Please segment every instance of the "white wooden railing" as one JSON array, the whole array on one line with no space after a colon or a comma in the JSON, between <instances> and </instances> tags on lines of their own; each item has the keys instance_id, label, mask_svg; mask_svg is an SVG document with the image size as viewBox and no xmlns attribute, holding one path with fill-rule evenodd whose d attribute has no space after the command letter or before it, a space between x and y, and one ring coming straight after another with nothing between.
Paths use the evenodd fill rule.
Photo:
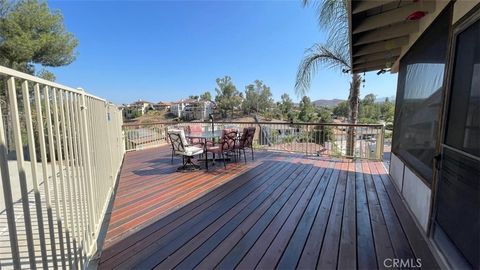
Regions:
<instances>
[{"instance_id":1,"label":"white wooden railing","mask_svg":"<svg viewBox=\"0 0 480 270\"><path fill-rule=\"evenodd\" d=\"M3 193L0 197L3 201L4 210L0 206L0 218L7 221L0 224L0 268L32 268L84 268L97 249L97 243L100 230L114 188L125 150L122 135L122 114L114 105L85 91L68 87L0 66L0 107L0 166Z\"/></svg>"}]
</instances>

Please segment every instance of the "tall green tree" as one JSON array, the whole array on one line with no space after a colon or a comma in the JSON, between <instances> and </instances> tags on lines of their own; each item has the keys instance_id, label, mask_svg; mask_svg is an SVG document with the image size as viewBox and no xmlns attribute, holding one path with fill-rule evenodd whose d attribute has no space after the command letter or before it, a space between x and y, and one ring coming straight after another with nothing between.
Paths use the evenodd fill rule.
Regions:
<instances>
[{"instance_id":1,"label":"tall green tree","mask_svg":"<svg viewBox=\"0 0 480 270\"><path fill-rule=\"evenodd\" d=\"M363 99L361 102L363 103L361 104L368 105L372 105L374 104L376 99L376 95L375 95L371 93L372 94L367 94Z\"/></svg>"},{"instance_id":2,"label":"tall green tree","mask_svg":"<svg viewBox=\"0 0 480 270\"><path fill-rule=\"evenodd\" d=\"M48 7L47 3L43 1L32 0L8 1L2 0L2 8L0 8L0 64L12 68L22 71L32 73L34 72L34 64L52 67L67 65L74 61L76 57L75 49L78 44L77 39L65 29L63 22L63 18L59 11L51 11Z\"/></svg>"},{"instance_id":3,"label":"tall green tree","mask_svg":"<svg viewBox=\"0 0 480 270\"><path fill-rule=\"evenodd\" d=\"M228 112L233 119L234 115L234 111L236 108L240 108L242 101L242 96L233 83L231 77L225 76L225 77L216 79L217 86L215 90L216 94L215 100L217 104L217 108L221 114L223 118L228 117Z\"/></svg>"},{"instance_id":4,"label":"tall green tree","mask_svg":"<svg viewBox=\"0 0 480 270\"><path fill-rule=\"evenodd\" d=\"M313 122L317 120L318 120L318 116L315 111L315 108L310 99L308 96L304 96L301 101L300 100L299 107L300 111L298 117L300 121L305 122Z\"/></svg>"},{"instance_id":5,"label":"tall green tree","mask_svg":"<svg viewBox=\"0 0 480 270\"><path fill-rule=\"evenodd\" d=\"M54 82L56 80L56 76L51 72L45 69L42 69L35 75L43 79Z\"/></svg>"},{"instance_id":6,"label":"tall green tree","mask_svg":"<svg viewBox=\"0 0 480 270\"><path fill-rule=\"evenodd\" d=\"M303 0L304 6L312 5L317 8L318 20L320 27L328 32L328 38L326 44L315 44L305 52L305 56L301 62L298 69L295 87L296 91L299 96L306 94L310 87L312 77L317 73L319 66L322 66L347 73L351 71L352 67L351 60L349 56L348 17L347 0L329 0L315 1ZM356 124L358 120L358 112L361 78L360 74L352 73L349 94L349 117L350 123ZM353 128L349 130L349 137L347 145L347 155L352 155L353 151L355 134Z\"/></svg>"},{"instance_id":7,"label":"tall green tree","mask_svg":"<svg viewBox=\"0 0 480 270\"><path fill-rule=\"evenodd\" d=\"M320 107L315 109L316 113L318 116L320 122L323 123L331 123L332 121L332 110L326 107Z\"/></svg>"},{"instance_id":8,"label":"tall green tree","mask_svg":"<svg viewBox=\"0 0 480 270\"><path fill-rule=\"evenodd\" d=\"M49 80L55 80L53 73L47 71L43 67L54 67L67 65L74 61L77 55L75 49L78 44L77 39L70 33L66 31L63 22L63 18L59 11L51 11L45 1L29 0L17 0L19 1L0 0L0 65L31 74L35 74L35 65L42 65L42 71L37 74ZM9 108L9 104L4 101L8 100L6 82L4 78L0 78L0 100L6 116L10 117L11 110ZM6 135L9 148L13 147L11 122L7 120L6 131Z\"/></svg>"},{"instance_id":9,"label":"tall green tree","mask_svg":"<svg viewBox=\"0 0 480 270\"><path fill-rule=\"evenodd\" d=\"M283 118L286 118L291 121L294 120L294 113L293 115L294 104L292 100L288 94L285 93L281 95L281 100L278 104L278 107L281 113Z\"/></svg>"},{"instance_id":10,"label":"tall green tree","mask_svg":"<svg viewBox=\"0 0 480 270\"><path fill-rule=\"evenodd\" d=\"M264 113L269 110L273 108L274 104L271 91L269 87L259 80L255 80L254 84L250 84L246 86L245 91L245 98L242 104L242 108L245 114L256 113Z\"/></svg>"},{"instance_id":11,"label":"tall green tree","mask_svg":"<svg viewBox=\"0 0 480 270\"><path fill-rule=\"evenodd\" d=\"M387 97L386 99L381 106L380 112L381 110L381 115L384 121L387 122L393 123L394 118L394 114L395 106L393 102L391 102Z\"/></svg>"},{"instance_id":12,"label":"tall green tree","mask_svg":"<svg viewBox=\"0 0 480 270\"><path fill-rule=\"evenodd\" d=\"M204 93L200 95L200 99L206 101L211 101L212 99L211 93L208 91L204 92Z\"/></svg>"},{"instance_id":13,"label":"tall green tree","mask_svg":"<svg viewBox=\"0 0 480 270\"><path fill-rule=\"evenodd\" d=\"M347 101L343 101L339 103L338 103L336 107L333 110L333 114L338 117L348 117L349 111L349 106Z\"/></svg>"}]
</instances>

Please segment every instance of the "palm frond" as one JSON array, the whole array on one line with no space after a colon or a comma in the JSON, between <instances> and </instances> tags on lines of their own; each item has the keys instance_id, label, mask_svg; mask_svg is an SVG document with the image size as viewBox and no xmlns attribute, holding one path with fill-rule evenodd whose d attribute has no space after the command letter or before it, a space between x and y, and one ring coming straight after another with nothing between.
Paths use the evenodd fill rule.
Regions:
<instances>
[{"instance_id":1,"label":"palm frond","mask_svg":"<svg viewBox=\"0 0 480 270\"><path fill-rule=\"evenodd\" d=\"M317 44L306 50L305 55L299 66L297 73L295 85L295 91L298 96L302 96L306 94L311 84L311 77L316 74L319 66L322 65L328 68L337 69L349 69L350 67L348 55L348 49L347 51L341 46L332 46L320 44Z\"/></svg>"},{"instance_id":2,"label":"palm frond","mask_svg":"<svg viewBox=\"0 0 480 270\"><path fill-rule=\"evenodd\" d=\"M343 46L349 46L348 31L348 17L347 0L303 0L303 6L313 6L317 11L318 19L318 23L321 29L327 30L327 43L333 43L340 44Z\"/></svg>"},{"instance_id":3,"label":"palm frond","mask_svg":"<svg viewBox=\"0 0 480 270\"><path fill-rule=\"evenodd\" d=\"M314 7L317 11L318 21L320 27L326 29L330 29L337 26L340 21L344 21L348 24L348 7L347 0L301 0L304 7L310 6Z\"/></svg>"}]
</instances>

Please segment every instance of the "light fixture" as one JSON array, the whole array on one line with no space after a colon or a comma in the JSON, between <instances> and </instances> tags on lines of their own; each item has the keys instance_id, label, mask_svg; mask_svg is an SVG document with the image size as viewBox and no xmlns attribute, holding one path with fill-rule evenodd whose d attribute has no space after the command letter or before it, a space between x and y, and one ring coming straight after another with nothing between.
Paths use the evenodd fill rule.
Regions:
<instances>
[{"instance_id":1,"label":"light fixture","mask_svg":"<svg viewBox=\"0 0 480 270\"><path fill-rule=\"evenodd\" d=\"M386 72L390 72L391 70L391 68L383 68L377 72L377 75L385 74Z\"/></svg>"},{"instance_id":2,"label":"light fixture","mask_svg":"<svg viewBox=\"0 0 480 270\"><path fill-rule=\"evenodd\" d=\"M376 73L378 74L376 75L380 75L386 73L386 69L382 69Z\"/></svg>"}]
</instances>

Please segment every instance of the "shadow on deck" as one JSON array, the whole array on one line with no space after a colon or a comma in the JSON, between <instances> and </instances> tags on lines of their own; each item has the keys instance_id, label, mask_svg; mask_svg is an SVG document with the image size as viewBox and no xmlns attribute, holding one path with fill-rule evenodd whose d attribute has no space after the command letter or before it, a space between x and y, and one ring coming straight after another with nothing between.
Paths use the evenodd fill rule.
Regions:
<instances>
[{"instance_id":1,"label":"shadow on deck","mask_svg":"<svg viewBox=\"0 0 480 270\"><path fill-rule=\"evenodd\" d=\"M126 154L112 211L107 234L99 265L100 269L129 268L188 269L192 268L211 269L215 267L225 269L279 268L284 269L300 268L307 269L319 268L362 269L385 268L384 262L391 266L389 259L402 259L417 264L419 258L423 268L439 268L423 237L403 203L381 162L338 160L303 156L296 154L268 152L257 152L255 161L229 163L226 171L219 165L211 172L200 171L188 173L178 173L174 171L180 164L178 157L171 166L169 148L162 147Z\"/></svg>"}]
</instances>

